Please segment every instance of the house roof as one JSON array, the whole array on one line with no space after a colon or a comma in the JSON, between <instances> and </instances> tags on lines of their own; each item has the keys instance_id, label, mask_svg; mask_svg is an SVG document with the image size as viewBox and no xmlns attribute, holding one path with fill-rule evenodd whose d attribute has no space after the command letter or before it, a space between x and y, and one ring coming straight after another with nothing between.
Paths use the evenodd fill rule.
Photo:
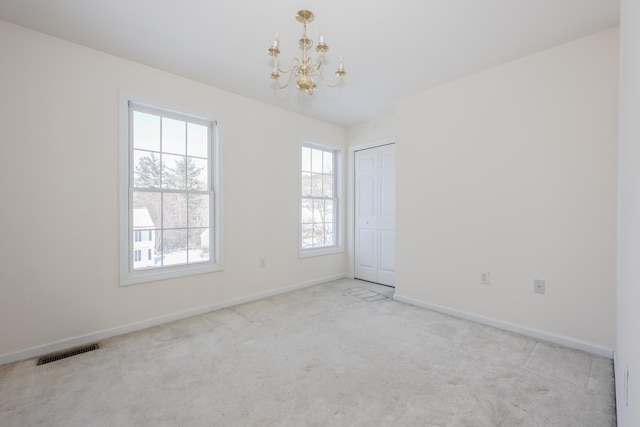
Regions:
<instances>
[{"instance_id":1,"label":"house roof","mask_svg":"<svg viewBox=\"0 0 640 427\"><path fill-rule=\"evenodd\" d=\"M139 209L133 209L133 219L134 229L156 228L147 208L141 208Z\"/></svg>"}]
</instances>

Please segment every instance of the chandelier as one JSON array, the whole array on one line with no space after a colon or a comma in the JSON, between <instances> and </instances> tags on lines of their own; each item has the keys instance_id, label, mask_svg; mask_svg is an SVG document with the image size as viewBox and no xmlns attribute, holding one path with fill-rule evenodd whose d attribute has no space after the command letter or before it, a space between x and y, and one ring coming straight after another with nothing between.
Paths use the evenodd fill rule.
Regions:
<instances>
[{"instance_id":1,"label":"chandelier","mask_svg":"<svg viewBox=\"0 0 640 427\"><path fill-rule=\"evenodd\" d=\"M279 89L285 89L296 75L296 87L302 92L312 96L317 86L314 80L314 76L319 76L320 81L325 85L329 87L336 87L340 82L343 76L347 74L343 66L343 57L339 56L339 65L337 70L334 74L338 77L337 83L329 83L325 80L322 67L325 59L325 53L329 50L329 46L325 43L323 35L320 35L319 42L314 49L320 54L316 64L308 54L314 43L307 35L307 24L313 21L314 17L313 11L305 10L297 11L296 20L303 24L303 34L299 40L299 44L302 51L302 59L294 58L291 63L288 69L281 69L278 63L278 57L280 53L278 32L275 33L273 44L268 50L268 54L273 58L273 70L270 76L274 81L275 86ZM279 81L281 74L288 75L285 83L281 85Z\"/></svg>"}]
</instances>

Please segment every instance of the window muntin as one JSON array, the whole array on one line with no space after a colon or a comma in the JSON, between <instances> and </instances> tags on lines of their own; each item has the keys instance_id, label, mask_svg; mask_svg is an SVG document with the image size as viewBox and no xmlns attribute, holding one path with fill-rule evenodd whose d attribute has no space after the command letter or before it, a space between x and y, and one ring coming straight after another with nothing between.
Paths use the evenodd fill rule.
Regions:
<instances>
[{"instance_id":1,"label":"window muntin","mask_svg":"<svg viewBox=\"0 0 640 427\"><path fill-rule=\"evenodd\" d=\"M300 247L302 251L311 252L318 249L337 248L338 244L337 228L338 213L337 170L338 150L303 143L301 147L301 161L300 228Z\"/></svg>"},{"instance_id":2,"label":"window muntin","mask_svg":"<svg viewBox=\"0 0 640 427\"><path fill-rule=\"evenodd\" d=\"M212 270L216 262L214 219L213 145L215 122L187 115L129 102L129 146L128 247L128 282L134 283L141 280L130 280L134 277L163 278L164 273L179 271L180 275ZM166 277L176 277L175 273Z\"/></svg>"}]
</instances>

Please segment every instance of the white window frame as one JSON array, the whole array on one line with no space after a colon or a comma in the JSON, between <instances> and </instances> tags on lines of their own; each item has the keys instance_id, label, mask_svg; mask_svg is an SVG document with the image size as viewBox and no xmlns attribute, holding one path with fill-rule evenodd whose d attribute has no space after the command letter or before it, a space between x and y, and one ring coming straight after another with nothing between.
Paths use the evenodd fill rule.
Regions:
<instances>
[{"instance_id":1,"label":"white window frame","mask_svg":"<svg viewBox=\"0 0 640 427\"><path fill-rule=\"evenodd\" d=\"M298 209L298 222L297 226L298 246L298 254L300 258L326 255L344 252L343 241L344 230L343 211L343 150L341 146L313 141L303 137L300 141L298 152ZM333 179L335 195L335 204L334 245L328 247L310 248L302 248L302 211L301 207L303 198L302 191L302 151L303 147L333 152L334 156Z\"/></svg>"},{"instance_id":2,"label":"white window frame","mask_svg":"<svg viewBox=\"0 0 640 427\"><path fill-rule=\"evenodd\" d=\"M219 124L214 115L200 112L194 114L182 111L198 111L190 108L172 107L168 103L150 99L145 97L132 95L122 92L120 96L119 109L120 126L119 149L119 172L120 262L120 285L122 286L213 272L223 270L222 237L220 167ZM211 122L211 140L209 150L209 182L211 195L210 200L210 216L209 220L210 236L210 256L209 261L156 268L133 270L133 243L134 237L131 226L133 213L132 192L133 186L131 182L133 163L133 150L130 134L130 102L140 107L162 112L168 116L175 115L181 118L187 117L199 121Z\"/></svg>"}]
</instances>

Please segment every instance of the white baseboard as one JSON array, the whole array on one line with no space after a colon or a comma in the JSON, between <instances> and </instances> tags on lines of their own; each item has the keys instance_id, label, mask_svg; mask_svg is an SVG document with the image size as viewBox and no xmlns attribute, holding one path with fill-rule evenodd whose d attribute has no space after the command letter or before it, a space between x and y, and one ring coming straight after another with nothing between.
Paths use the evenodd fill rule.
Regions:
<instances>
[{"instance_id":1,"label":"white baseboard","mask_svg":"<svg viewBox=\"0 0 640 427\"><path fill-rule=\"evenodd\" d=\"M614 350L603 346L571 338L510 323L484 316L470 313L430 303L424 301L401 295L396 292L394 296L394 300L460 318L493 327L526 336L538 340L547 342L582 351L611 359L613 358Z\"/></svg>"},{"instance_id":2,"label":"white baseboard","mask_svg":"<svg viewBox=\"0 0 640 427\"><path fill-rule=\"evenodd\" d=\"M339 274L280 288L265 292L241 297L191 309L117 327L70 338L0 355L0 365L33 358L62 350L95 342L115 336L121 335L178 320L246 303L289 292L345 278L347 274Z\"/></svg>"}]
</instances>

